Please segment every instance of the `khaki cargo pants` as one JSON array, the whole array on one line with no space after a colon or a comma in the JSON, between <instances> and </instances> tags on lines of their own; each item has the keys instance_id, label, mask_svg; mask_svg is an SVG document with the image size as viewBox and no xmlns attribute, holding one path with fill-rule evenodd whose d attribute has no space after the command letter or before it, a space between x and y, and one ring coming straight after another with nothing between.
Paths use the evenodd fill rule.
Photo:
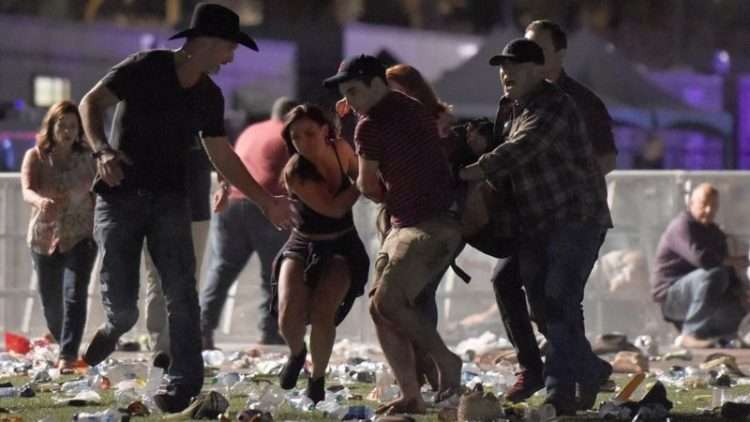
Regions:
<instances>
[{"instance_id":1,"label":"khaki cargo pants","mask_svg":"<svg viewBox=\"0 0 750 422\"><path fill-rule=\"evenodd\" d=\"M449 215L441 215L413 226L401 228L393 227L384 240L375 261L375 281L371 296L377 291L378 296L403 300L412 306L422 290L447 268L460 251L463 242L459 222Z\"/></svg>"}]
</instances>

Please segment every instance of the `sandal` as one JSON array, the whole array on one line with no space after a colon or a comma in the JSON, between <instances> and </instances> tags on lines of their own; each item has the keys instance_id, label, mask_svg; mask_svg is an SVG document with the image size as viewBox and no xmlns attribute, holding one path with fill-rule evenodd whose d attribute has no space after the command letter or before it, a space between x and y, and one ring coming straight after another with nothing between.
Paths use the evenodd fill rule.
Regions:
<instances>
[{"instance_id":1,"label":"sandal","mask_svg":"<svg viewBox=\"0 0 750 422\"><path fill-rule=\"evenodd\" d=\"M58 368L61 375L67 375L74 374L76 369L76 360L71 360L63 358L59 359Z\"/></svg>"}]
</instances>

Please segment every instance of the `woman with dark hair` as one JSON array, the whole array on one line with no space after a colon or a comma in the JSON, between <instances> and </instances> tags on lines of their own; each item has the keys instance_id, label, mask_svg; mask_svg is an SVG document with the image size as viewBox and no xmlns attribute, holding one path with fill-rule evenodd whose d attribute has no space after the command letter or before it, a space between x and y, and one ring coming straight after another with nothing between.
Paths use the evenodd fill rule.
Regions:
<instances>
[{"instance_id":1,"label":"woman with dark hair","mask_svg":"<svg viewBox=\"0 0 750 422\"><path fill-rule=\"evenodd\" d=\"M96 246L92 238L94 201L90 189L96 173L94 160L83 139L81 119L76 105L69 101L63 101L51 106L36 137L36 146L26 152L23 162L21 176L23 198L32 208L27 240L30 248L43 308L48 328L55 340L60 344L59 367L63 373L72 372L77 358L86 319L87 289L96 253Z\"/></svg>"},{"instance_id":2,"label":"woman with dark hair","mask_svg":"<svg viewBox=\"0 0 750 422\"><path fill-rule=\"evenodd\" d=\"M351 209L360 194L352 180L357 178L357 158L348 143L338 138L334 124L321 109L313 105L301 105L291 110L286 117L282 135L291 156L282 173L283 183L290 195L298 217L289 239L276 258L274 279L277 284L280 331L290 349L290 356L280 376L280 383L283 389L293 389L306 358L307 350L304 340L307 324L311 325L310 342L312 373L305 393L315 404L325 398L325 374L335 338L336 325L344 319L355 299L363 293L369 271L369 258L353 224Z\"/></svg>"}]
</instances>

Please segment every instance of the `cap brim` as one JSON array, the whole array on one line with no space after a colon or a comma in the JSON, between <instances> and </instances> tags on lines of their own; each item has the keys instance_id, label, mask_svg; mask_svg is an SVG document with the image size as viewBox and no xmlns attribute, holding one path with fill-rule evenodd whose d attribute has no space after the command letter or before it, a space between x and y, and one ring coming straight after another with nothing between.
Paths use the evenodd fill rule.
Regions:
<instances>
[{"instance_id":1,"label":"cap brim","mask_svg":"<svg viewBox=\"0 0 750 422\"><path fill-rule=\"evenodd\" d=\"M323 86L326 88L333 88L337 87L340 83L344 82L349 79L351 79L350 76L344 73L337 73L336 75L326 78L323 82Z\"/></svg>"},{"instance_id":2,"label":"cap brim","mask_svg":"<svg viewBox=\"0 0 750 422\"><path fill-rule=\"evenodd\" d=\"M255 41L248 35L242 32L229 36L225 34L215 34L205 33L194 28L191 28L177 33L171 36L169 40L180 38L194 37L199 36L205 36L216 37L236 42L257 52L259 49Z\"/></svg>"},{"instance_id":3,"label":"cap brim","mask_svg":"<svg viewBox=\"0 0 750 422\"><path fill-rule=\"evenodd\" d=\"M514 56L508 55L504 55L500 54L502 55L497 55L492 57L489 61L489 65L494 66L498 66L503 64L504 63L509 61L514 62L518 62L518 59Z\"/></svg>"}]
</instances>

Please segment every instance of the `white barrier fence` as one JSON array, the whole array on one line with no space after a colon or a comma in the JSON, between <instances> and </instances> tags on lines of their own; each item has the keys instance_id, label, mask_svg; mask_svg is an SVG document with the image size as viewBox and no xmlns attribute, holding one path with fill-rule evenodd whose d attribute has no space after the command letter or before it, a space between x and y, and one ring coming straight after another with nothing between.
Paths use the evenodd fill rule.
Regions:
<instances>
[{"instance_id":1,"label":"white barrier fence","mask_svg":"<svg viewBox=\"0 0 750 422\"><path fill-rule=\"evenodd\" d=\"M651 302L648 283L648 272L660 234L672 218L685 207L686 196L696 184L707 181L716 185L722 195L717 221L731 236L730 248L737 254L746 254L750 235L750 172L686 172L678 171L640 172L622 171L608 175L609 201L616 227L608 235L586 293L587 328L592 334L615 330L623 331L632 336L646 332L669 335L673 330L661 321L656 306ZM46 327L31 268L31 260L25 240L30 208L22 200L18 173L0 173L0 330L26 333L33 336L45 334ZM494 260L468 247L459 258L459 264L472 275L473 281L466 286L449 271L438 293L441 332L452 342L490 330L499 335L504 335L498 313L491 309L494 299L489 279ZM255 256L232 289L216 341L254 341L258 339L259 265ZM361 298L340 328L339 336L366 341L374 341L374 333L366 307L367 298ZM376 250L378 241L374 229L375 207L369 201L361 200L355 208L355 220L361 236L371 254ZM96 266L91 284L86 340L103 319ZM146 333L142 317L132 334Z\"/></svg>"}]
</instances>

